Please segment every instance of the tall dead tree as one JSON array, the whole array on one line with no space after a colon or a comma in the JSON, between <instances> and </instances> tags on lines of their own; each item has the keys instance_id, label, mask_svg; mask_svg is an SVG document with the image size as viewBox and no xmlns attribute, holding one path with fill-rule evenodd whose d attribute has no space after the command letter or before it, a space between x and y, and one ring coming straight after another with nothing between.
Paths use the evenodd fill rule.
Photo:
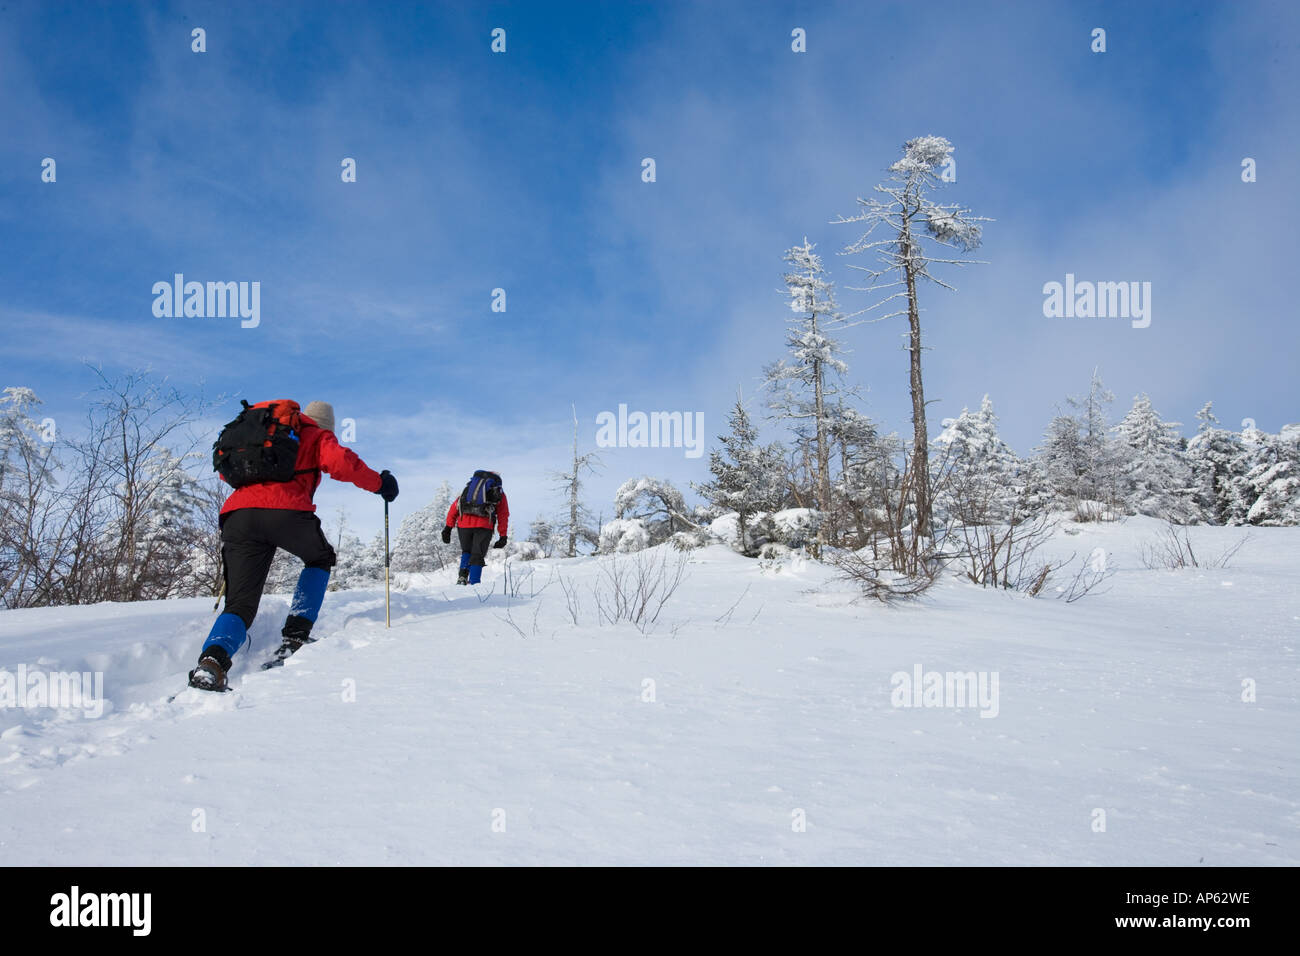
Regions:
<instances>
[{"instance_id":1,"label":"tall dead tree","mask_svg":"<svg viewBox=\"0 0 1300 956\"><path fill-rule=\"evenodd\" d=\"M566 557L577 557L577 547L580 540L593 544L599 543L598 529L591 529L590 514L581 502L582 474L584 470L589 473L594 472L594 466L599 464L599 458L594 452L580 455L578 449L578 431L579 425L575 406L573 406L573 448L570 469L555 475L558 486L565 495L568 511L566 528L563 533L567 538Z\"/></svg>"},{"instance_id":2,"label":"tall dead tree","mask_svg":"<svg viewBox=\"0 0 1300 956\"><path fill-rule=\"evenodd\" d=\"M955 177L951 143L942 137L924 136L906 142L902 157L889 167L890 179L874 188L883 198L858 198L861 211L857 216L837 218L833 223L866 223L866 231L845 249L843 254L876 253L877 267L852 266L870 276L868 287L856 291L885 292L884 298L848 317L864 314L901 299L900 308L872 319L878 321L906 314L909 324L909 378L912 407L913 430L911 495L915 510L915 532L918 537L931 536L932 502L921 353L922 345L918 284L924 278L952 291L952 287L929 273L934 264L964 265L968 261L949 257L939 250L932 254L926 244L967 253L981 244L981 222L990 221L958 205L940 205L929 199L929 192Z\"/></svg>"}]
</instances>

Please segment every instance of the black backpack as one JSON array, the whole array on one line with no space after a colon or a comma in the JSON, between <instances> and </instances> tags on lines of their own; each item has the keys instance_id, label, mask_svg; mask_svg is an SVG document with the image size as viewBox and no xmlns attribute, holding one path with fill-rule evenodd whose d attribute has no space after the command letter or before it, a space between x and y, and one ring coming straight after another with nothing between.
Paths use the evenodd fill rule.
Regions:
<instances>
[{"instance_id":1,"label":"black backpack","mask_svg":"<svg viewBox=\"0 0 1300 956\"><path fill-rule=\"evenodd\" d=\"M474 515L482 517L492 517L503 495L503 488L500 476L493 472L477 469L461 494L458 510L461 515Z\"/></svg>"},{"instance_id":2,"label":"black backpack","mask_svg":"<svg viewBox=\"0 0 1300 956\"><path fill-rule=\"evenodd\" d=\"M213 468L234 488L265 482L289 482L299 473L295 468L299 450L300 409L298 403L287 400L263 402L253 405L241 400L243 408L238 416L224 427L213 447Z\"/></svg>"}]
</instances>

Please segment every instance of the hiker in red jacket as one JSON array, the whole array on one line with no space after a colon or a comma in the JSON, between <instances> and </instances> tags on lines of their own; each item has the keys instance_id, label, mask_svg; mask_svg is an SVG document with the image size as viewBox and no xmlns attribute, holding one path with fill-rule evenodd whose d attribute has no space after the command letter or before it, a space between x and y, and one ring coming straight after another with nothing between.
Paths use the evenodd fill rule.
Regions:
<instances>
[{"instance_id":1,"label":"hiker in red jacket","mask_svg":"<svg viewBox=\"0 0 1300 956\"><path fill-rule=\"evenodd\" d=\"M275 660L281 662L311 639L310 632L317 617L336 556L321 528L312 499L324 473L382 496L388 502L399 494L396 479L387 471L376 473L334 437L334 409L326 402L311 402L301 414L295 402L268 403L289 439L298 443L290 479L240 482L221 509L220 523L225 584L225 605L202 648L198 665L190 674L190 685L207 690L224 690L232 657L247 639L276 549L280 547L304 561ZM240 465L253 477L266 464L242 447L247 460ZM248 407L227 431L239 424L261 405ZM253 426L259 440L265 433L265 424ZM261 441L243 442L260 453ZM225 453L219 438L215 456Z\"/></svg>"},{"instance_id":2,"label":"hiker in red jacket","mask_svg":"<svg viewBox=\"0 0 1300 956\"><path fill-rule=\"evenodd\" d=\"M492 547L498 549L506 547L509 513L508 503L499 473L488 470L477 470L460 497L453 501L448 511L441 537L444 543L450 543L452 529L457 527L462 550L457 585L471 585L479 583L493 529L498 528L500 537Z\"/></svg>"}]
</instances>

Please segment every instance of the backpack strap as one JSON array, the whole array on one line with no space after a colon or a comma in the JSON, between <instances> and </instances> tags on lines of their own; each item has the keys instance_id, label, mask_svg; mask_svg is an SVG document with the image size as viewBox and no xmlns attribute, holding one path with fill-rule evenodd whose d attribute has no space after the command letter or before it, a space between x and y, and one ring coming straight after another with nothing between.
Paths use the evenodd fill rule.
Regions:
<instances>
[{"instance_id":1,"label":"backpack strap","mask_svg":"<svg viewBox=\"0 0 1300 956\"><path fill-rule=\"evenodd\" d=\"M313 486L313 492L321 484L323 473L322 469L319 464L313 467L300 469L295 469L294 475L307 474L315 474L316 477Z\"/></svg>"},{"instance_id":2,"label":"backpack strap","mask_svg":"<svg viewBox=\"0 0 1300 956\"><path fill-rule=\"evenodd\" d=\"M319 487L323 477L323 471L319 466L314 468L300 469L295 470L295 476L301 474L306 474L310 473L315 475L312 487L312 495L314 496L315 490Z\"/></svg>"}]
</instances>

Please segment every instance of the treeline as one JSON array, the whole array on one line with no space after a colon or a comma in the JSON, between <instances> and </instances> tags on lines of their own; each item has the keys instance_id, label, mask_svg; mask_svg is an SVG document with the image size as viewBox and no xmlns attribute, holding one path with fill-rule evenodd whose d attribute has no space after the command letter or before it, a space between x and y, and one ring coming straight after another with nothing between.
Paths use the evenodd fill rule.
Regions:
<instances>
[{"instance_id":1,"label":"treeline","mask_svg":"<svg viewBox=\"0 0 1300 956\"><path fill-rule=\"evenodd\" d=\"M1180 423L1163 420L1146 395L1140 395L1116 423L1107 414L1114 399L1095 374L1086 395L1065 399L1065 410L1049 419L1041 446L1022 458L1000 437L992 401L986 396L978 408L943 422L943 430L934 440L929 470L933 537L941 542L966 527L1020 523L1053 514L1079 521L1111 520L1127 515L1148 515L1183 525L1205 524L1271 526L1300 524L1300 425L1288 425L1276 435L1248 425L1240 430L1222 429L1208 402L1197 415L1198 429L1190 439L1180 435ZM916 526L914 506L906 487L912 478L908 443L844 404L830 408L823 428L828 449L825 489L821 491L813 428L794 428L783 441L760 443L749 412L739 401L731 411L730 431L711 454L712 481L694 486L707 503L691 508L671 482L646 476L626 482L614 497L615 518L600 529L601 552L635 551L674 539L685 545L703 536L723 539L743 553L757 556L766 545L854 550L909 540Z\"/></svg>"},{"instance_id":2,"label":"treeline","mask_svg":"<svg viewBox=\"0 0 1300 956\"><path fill-rule=\"evenodd\" d=\"M83 430L68 438L40 416L40 399L28 388L6 388L0 398L0 607L10 608L214 595L220 587L219 508L229 490L210 472L210 438L193 427L212 406L141 373L110 380L97 371ZM571 468L555 476L563 501L556 517L536 519L523 535L516 529L506 555L517 559L634 552L669 541L686 550L718 539L754 557L781 548L805 548L816 557L866 549L892 566L917 553L912 443L881 428L852 406L849 394L827 391L821 418L788 415L794 395L787 391L768 403L772 419L790 425L780 441L763 443L742 401L731 411L730 430L710 453L711 480L693 486L696 502L667 480L644 476L624 481L612 503L613 520L601 521L582 502L580 473L590 462L575 449ZM1001 439L991 400L944 422L927 467L933 518L928 547L938 550L967 528L990 525L1022 526L1048 514L1088 521L1142 513L1181 524L1300 525L1300 425L1275 433L1221 428L1209 403L1197 414L1198 430L1187 439L1141 395L1118 421L1111 422L1112 396L1096 374L1085 395L1065 399L1063 410L1047 421L1041 446L1022 458ZM440 541L447 506L460 490L444 480L427 505L405 516L392 537L392 567L399 572L436 572L456 564L460 546ZM340 559L330 582L333 589L367 586L383 579L383 535L363 543L341 515L325 524ZM296 558L280 553L267 583L270 592L291 590L299 569Z\"/></svg>"}]
</instances>

